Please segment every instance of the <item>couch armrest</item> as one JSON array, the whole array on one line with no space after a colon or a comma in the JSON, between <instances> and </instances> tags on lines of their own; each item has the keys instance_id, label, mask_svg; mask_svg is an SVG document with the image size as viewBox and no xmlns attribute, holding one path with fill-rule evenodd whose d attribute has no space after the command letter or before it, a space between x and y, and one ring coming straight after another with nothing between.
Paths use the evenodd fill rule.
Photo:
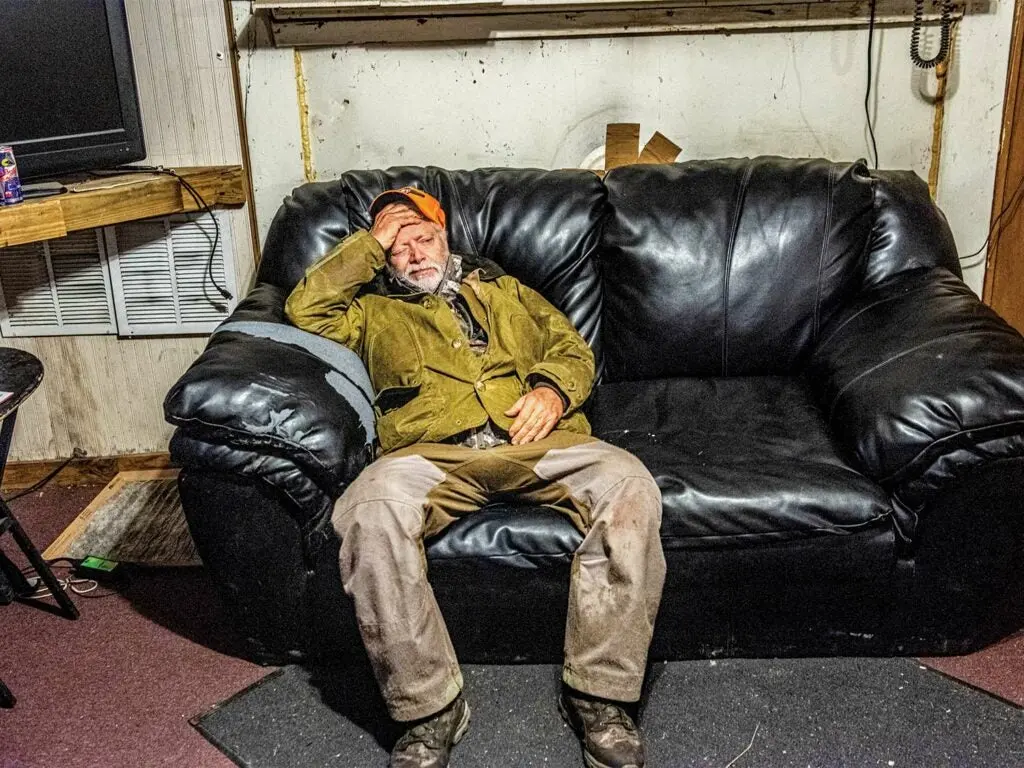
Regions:
<instances>
[{"instance_id":1,"label":"couch armrest","mask_svg":"<svg viewBox=\"0 0 1024 768\"><path fill-rule=\"evenodd\" d=\"M282 500L282 505L306 537L316 533L329 519L335 497L330 495L309 477L308 473L287 458L263 452L242 449L219 443L210 443L189 435L179 428L171 438L169 447L172 461L195 478L216 474L265 482ZM185 511L195 517L220 514L223 505L218 504L201 510L193 509Z\"/></svg>"},{"instance_id":2,"label":"couch armrest","mask_svg":"<svg viewBox=\"0 0 1024 768\"><path fill-rule=\"evenodd\" d=\"M932 492L970 467L989 460L1024 455L1024 338L977 298L963 282L942 267L903 272L860 294L831 320L811 354L805 373L822 401L830 430L864 472L888 490L903 510L903 533L911 535L918 514Z\"/></svg>"},{"instance_id":3,"label":"couch armrest","mask_svg":"<svg viewBox=\"0 0 1024 768\"><path fill-rule=\"evenodd\" d=\"M284 290L271 284L258 285L213 335L205 351L169 391L164 402L165 418L186 434L200 440L242 450L284 457L307 473L326 493L338 495L369 461L374 435L371 384L361 361L354 353L338 344L295 328L283 318ZM210 465L215 453L203 453L203 469L233 471L233 467Z\"/></svg>"}]
</instances>

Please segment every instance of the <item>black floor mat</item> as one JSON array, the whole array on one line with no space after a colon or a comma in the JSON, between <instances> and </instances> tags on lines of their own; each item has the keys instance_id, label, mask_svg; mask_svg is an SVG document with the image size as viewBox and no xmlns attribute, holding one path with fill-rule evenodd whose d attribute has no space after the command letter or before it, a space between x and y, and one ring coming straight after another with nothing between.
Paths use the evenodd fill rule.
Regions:
<instances>
[{"instance_id":1,"label":"black floor mat","mask_svg":"<svg viewBox=\"0 0 1024 768\"><path fill-rule=\"evenodd\" d=\"M691 766L726 768L776 767L891 766L902 768L1011 768L1024 765L1024 711L934 673L911 659L837 659L733 660L660 663L651 668L643 718L650 767L675 768ZM387 748L396 734L384 725L383 706L364 670L354 675L292 666L276 673L194 720L194 726L241 766L249 768L384 767L387 763ZM560 670L554 666L466 666L462 669L473 714L470 731L453 753L452 768L569 768L583 765L577 743L554 709Z\"/></svg>"}]
</instances>

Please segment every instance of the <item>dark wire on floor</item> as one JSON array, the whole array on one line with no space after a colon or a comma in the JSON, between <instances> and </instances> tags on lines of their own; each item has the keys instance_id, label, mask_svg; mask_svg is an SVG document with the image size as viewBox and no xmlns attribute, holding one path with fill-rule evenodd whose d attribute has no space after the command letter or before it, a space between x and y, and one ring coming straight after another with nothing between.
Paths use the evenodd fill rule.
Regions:
<instances>
[{"instance_id":1,"label":"dark wire on floor","mask_svg":"<svg viewBox=\"0 0 1024 768\"><path fill-rule=\"evenodd\" d=\"M3 499L4 503L9 503L17 499L35 492L41 489L53 479L75 459L84 457L87 454L79 448L74 448L72 455L42 479L30 487Z\"/></svg>"}]
</instances>

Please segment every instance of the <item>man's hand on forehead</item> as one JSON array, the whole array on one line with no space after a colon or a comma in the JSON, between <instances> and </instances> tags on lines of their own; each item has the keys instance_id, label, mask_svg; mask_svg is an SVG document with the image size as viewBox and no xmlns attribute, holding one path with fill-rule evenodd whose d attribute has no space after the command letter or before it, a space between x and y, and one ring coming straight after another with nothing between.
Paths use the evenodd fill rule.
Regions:
<instances>
[{"instance_id":1,"label":"man's hand on forehead","mask_svg":"<svg viewBox=\"0 0 1024 768\"><path fill-rule=\"evenodd\" d=\"M412 208L401 203L391 203L384 207L375 218L370 234L379 242L385 252L389 251L393 245L402 227L418 224L426 220L419 213Z\"/></svg>"}]
</instances>

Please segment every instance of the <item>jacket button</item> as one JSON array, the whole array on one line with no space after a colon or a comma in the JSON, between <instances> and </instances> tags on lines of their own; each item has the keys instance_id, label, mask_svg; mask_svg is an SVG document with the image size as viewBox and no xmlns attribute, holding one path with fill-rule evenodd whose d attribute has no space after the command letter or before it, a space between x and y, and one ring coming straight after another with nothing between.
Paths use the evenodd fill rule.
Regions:
<instances>
[{"instance_id":1,"label":"jacket button","mask_svg":"<svg viewBox=\"0 0 1024 768\"><path fill-rule=\"evenodd\" d=\"M483 390L486 384L482 381L478 381L475 383L475 387L479 390Z\"/></svg>"},{"instance_id":2,"label":"jacket button","mask_svg":"<svg viewBox=\"0 0 1024 768\"><path fill-rule=\"evenodd\" d=\"M462 344L461 340L460 340L455 339L452 343L453 348L457 349L461 348Z\"/></svg>"}]
</instances>

